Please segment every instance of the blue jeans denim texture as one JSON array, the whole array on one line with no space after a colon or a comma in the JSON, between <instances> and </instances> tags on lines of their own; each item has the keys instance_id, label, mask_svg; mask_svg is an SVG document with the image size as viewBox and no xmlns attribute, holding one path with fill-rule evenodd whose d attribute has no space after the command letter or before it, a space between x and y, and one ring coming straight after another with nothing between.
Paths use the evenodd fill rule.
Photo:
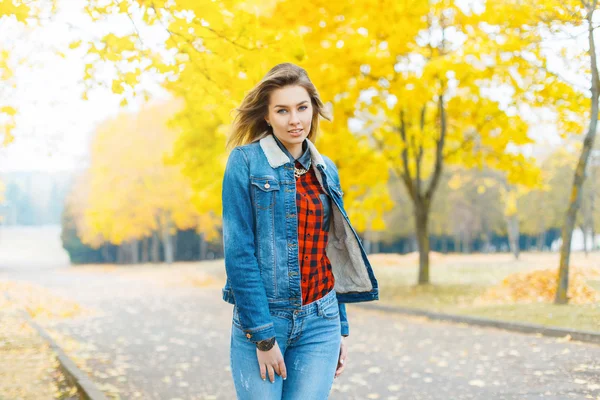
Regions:
<instances>
[{"instance_id":1,"label":"blue jeans denim texture","mask_svg":"<svg viewBox=\"0 0 600 400\"><path fill-rule=\"evenodd\" d=\"M275 382L271 383L267 371L267 379L263 381L260 374L255 344L247 339L239 323L237 310L234 305L231 336L230 361L231 371L238 400L324 400L328 398L333 382L338 360L341 342L339 309L335 289L322 298L304 306L299 310L284 307L270 310L271 317L274 323L277 344L281 350L287 370L287 379L283 380L279 375L275 374Z\"/></svg>"}]
</instances>

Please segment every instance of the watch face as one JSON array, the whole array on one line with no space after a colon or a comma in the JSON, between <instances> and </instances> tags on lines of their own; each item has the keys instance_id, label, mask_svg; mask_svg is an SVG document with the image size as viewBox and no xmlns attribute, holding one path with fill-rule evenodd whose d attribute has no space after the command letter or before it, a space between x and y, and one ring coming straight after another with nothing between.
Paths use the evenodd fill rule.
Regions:
<instances>
[{"instance_id":1,"label":"watch face","mask_svg":"<svg viewBox=\"0 0 600 400\"><path fill-rule=\"evenodd\" d=\"M274 345L275 343L275 338L270 338L272 339L268 339L258 342L256 345L259 350L266 351L270 350Z\"/></svg>"}]
</instances>

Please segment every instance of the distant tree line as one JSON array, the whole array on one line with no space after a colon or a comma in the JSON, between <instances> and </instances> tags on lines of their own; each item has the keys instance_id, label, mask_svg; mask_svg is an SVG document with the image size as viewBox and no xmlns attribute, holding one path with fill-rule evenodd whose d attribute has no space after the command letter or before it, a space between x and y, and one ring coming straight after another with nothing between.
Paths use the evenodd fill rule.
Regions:
<instances>
[{"instance_id":1,"label":"distant tree line","mask_svg":"<svg viewBox=\"0 0 600 400\"><path fill-rule=\"evenodd\" d=\"M62 217L62 230L61 237L63 248L67 251L72 264L106 263L117 264L158 263L166 261L164 248L162 240L157 234L139 241L133 246L131 242L119 245L104 242L98 249L82 243L77 231L76 225L66 209ZM177 230L171 239L173 249L174 261L193 261L223 258L222 240L206 242L193 228L188 230Z\"/></svg>"}]
</instances>

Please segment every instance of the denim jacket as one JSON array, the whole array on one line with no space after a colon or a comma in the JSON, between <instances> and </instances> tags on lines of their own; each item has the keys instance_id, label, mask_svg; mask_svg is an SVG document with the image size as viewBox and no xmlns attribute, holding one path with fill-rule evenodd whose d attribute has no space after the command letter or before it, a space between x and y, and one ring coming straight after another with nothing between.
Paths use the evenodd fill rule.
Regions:
<instances>
[{"instance_id":1,"label":"denim jacket","mask_svg":"<svg viewBox=\"0 0 600 400\"><path fill-rule=\"evenodd\" d=\"M270 312L276 309L301 309L301 280L298 256L298 222L296 212L296 183L294 175L294 163L278 146L272 133L265 132L261 137L252 143L237 147L229 154L223 179L222 197L223 213L223 240L227 280L222 292L223 301L236 305L240 323L249 341L256 342L276 336ZM342 335L347 335L349 331L345 303L379 300L378 284L362 244L346 213L337 168L329 158L320 154L312 142L306 139L311 155L311 165L324 190L332 199L331 220L329 225L329 237L326 253L330 260L335 281L334 289L338 301Z\"/></svg>"}]
</instances>

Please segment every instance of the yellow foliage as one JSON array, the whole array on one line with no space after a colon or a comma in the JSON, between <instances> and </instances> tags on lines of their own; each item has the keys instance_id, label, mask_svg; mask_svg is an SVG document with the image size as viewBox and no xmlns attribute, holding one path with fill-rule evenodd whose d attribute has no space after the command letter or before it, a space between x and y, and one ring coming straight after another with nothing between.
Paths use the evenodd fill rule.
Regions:
<instances>
[{"instance_id":1,"label":"yellow foliage","mask_svg":"<svg viewBox=\"0 0 600 400\"><path fill-rule=\"evenodd\" d=\"M93 246L98 246L105 241L117 244L149 236L155 231L164 229L173 234L175 228L186 229L197 227L199 231L212 234L217 224L215 220L207 216L200 217L192 201L194 194L190 181L183 175L180 165L165 165L163 158L170 152L178 132L167 127L167 122L182 107L176 102L151 106L146 106L137 114L122 114L102 124L98 129L92 147L92 162L85 181L80 183L72 201L73 213L78 219L78 230L84 242Z\"/></svg>"},{"instance_id":2,"label":"yellow foliage","mask_svg":"<svg viewBox=\"0 0 600 400\"><path fill-rule=\"evenodd\" d=\"M5 106L0 108L0 113L4 113L10 116L12 116L16 115L16 109L12 107L8 106Z\"/></svg>"},{"instance_id":3,"label":"yellow foliage","mask_svg":"<svg viewBox=\"0 0 600 400\"><path fill-rule=\"evenodd\" d=\"M0 0L0 18L7 16L13 16L20 22L24 22L30 13L29 1L19 0Z\"/></svg>"},{"instance_id":4,"label":"yellow foliage","mask_svg":"<svg viewBox=\"0 0 600 400\"><path fill-rule=\"evenodd\" d=\"M69 48L71 49L75 49L79 47L83 41L79 40L71 43L70 42Z\"/></svg>"},{"instance_id":5,"label":"yellow foliage","mask_svg":"<svg viewBox=\"0 0 600 400\"><path fill-rule=\"evenodd\" d=\"M20 309L24 309L34 318L40 317L49 318L70 318L90 314L92 311L81 307L79 304L69 299L58 296L47 289L37 285L28 283L12 281L0 281L0 293L7 293L11 299L2 307L16 307Z\"/></svg>"},{"instance_id":6,"label":"yellow foliage","mask_svg":"<svg viewBox=\"0 0 600 400\"><path fill-rule=\"evenodd\" d=\"M515 273L508 276L498 286L490 288L476 300L476 304L502 304L525 303L553 303L556 292L558 274L556 268L526 272ZM600 277L600 269L596 269L571 267L569 273L569 281L568 296L570 304L587 304L600 302L600 294L585 283L589 277Z\"/></svg>"},{"instance_id":7,"label":"yellow foliage","mask_svg":"<svg viewBox=\"0 0 600 400\"><path fill-rule=\"evenodd\" d=\"M224 143L232 112L246 93L272 66L280 62L294 62L307 69L323 100L333 107L333 123L321 123L322 133L317 140L318 147L338 165L345 202L358 230L383 230L382 212L393 207L385 186L390 169L400 175L409 175L407 182L416 182L417 170L424 189L435 171L437 148L441 135L440 106L444 107L446 126L442 155L444 164L455 164L467 168L487 168L503 171L509 186L537 188L542 180L538 165L518 151L521 146L533 144L528 134L530 126L519 106L550 107L557 115L556 125L562 130L581 130L590 100L576 88L545 69L547 61L538 24L545 20L580 25L581 8L573 0L523 4L515 0L485 2L484 12L475 12L452 1L424 2L394 0L343 2L230 0L226 1L196 0L167 1L136 0L117 3L89 0L87 11L93 16L129 13L138 6L147 25L164 24L169 34L162 45L172 55L167 58L160 53L141 48L137 35L119 36L111 33L90 47L89 53L97 58L91 65L108 61L140 70L124 69L113 85L114 92L126 96L125 89L139 85L141 73L163 74L165 88L184 101L184 109L171 120L179 132L168 162L183 165L183 174L189 178L195 193L191 200L199 212L220 215L220 183L213 177L222 175L226 157ZM515 215L521 194L517 193L507 197L506 215ZM359 132L350 131L349 120L358 117L364 125ZM483 182L476 190L482 196L491 186ZM455 191L463 182L452 177L450 184ZM86 80L94 79L92 68L86 66ZM445 33L460 40L445 40ZM499 87L506 97L498 100Z\"/></svg>"}]
</instances>

